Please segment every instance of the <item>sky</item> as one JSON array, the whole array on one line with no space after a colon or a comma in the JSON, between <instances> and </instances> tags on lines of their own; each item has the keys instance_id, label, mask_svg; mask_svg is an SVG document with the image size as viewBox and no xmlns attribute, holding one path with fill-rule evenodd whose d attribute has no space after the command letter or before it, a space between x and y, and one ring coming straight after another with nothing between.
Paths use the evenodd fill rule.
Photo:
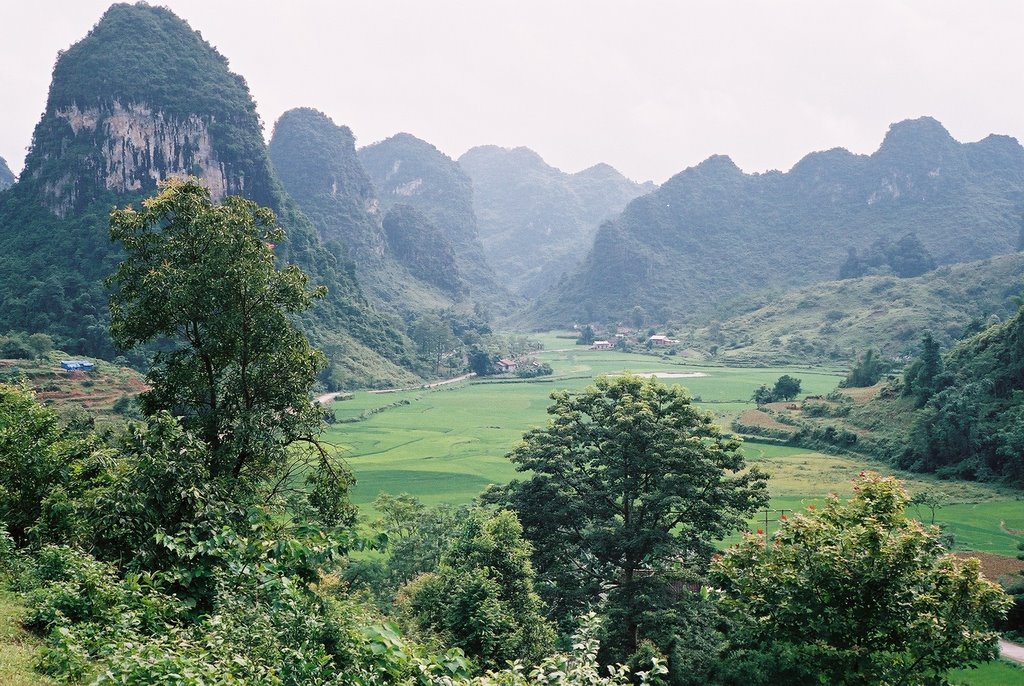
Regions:
<instances>
[{"instance_id":1,"label":"sky","mask_svg":"<svg viewBox=\"0 0 1024 686\"><path fill-rule=\"evenodd\" d=\"M788 169L807 153L839 146L865 155L877 149L891 123L926 115L936 117L959 141L976 141L994 132L1024 139L1024 3L1019 0L747 0L287 0L163 0L214 45L247 80L269 139L274 121L291 107L312 106L352 129L361 147L405 130L456 158L474 145L528 146L563 171L575 172L604 161L635 180L660 182L714 154L727 154L747 173ZM111 3L91 0L0 1L0 154L17 174L44 106L56 53L82 38Z\"/></svg>"}]
</instances>

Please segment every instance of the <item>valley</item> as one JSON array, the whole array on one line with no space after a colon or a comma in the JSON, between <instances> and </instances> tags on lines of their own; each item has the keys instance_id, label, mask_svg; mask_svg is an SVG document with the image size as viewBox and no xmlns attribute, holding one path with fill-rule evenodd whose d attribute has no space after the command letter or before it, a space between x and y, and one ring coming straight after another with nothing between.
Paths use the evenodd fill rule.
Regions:
<instances>
[{"instance_id":1,"label":"valley","mask_svg":"<svg viewBox=\"0 0 1024 686\"><path fill-rule=\"evenodd\" d=\"M569 62L545 61L536 75L516 71L540 55L561 8L531 18L495 63L485 58L524 8L471 25L438 4L443 31L425 15L369 20L353 5L311 4L231 16L261 60L235 62L171 7L114 3L57 52L22 165L0 160L0 683L316 686L798 686L944 686L1024 683L1009 641L1024 639L1024 145L1001 129L966 128L959 112L987 97L961 98L952 110L932 98L885 108L873 95L914 50L900 51L864 100L878 111L857 124L850 108L778 107L792 118L769 136L751 135L776 102L759 91L757 107L738 108L704 52L679 63L645 51L689 44L674 33L640 51L624 48L629 14L589 36L602 3L589 3L553 43L581 47ZM549 81L549 91L500 127L484 93ZM655 182L629 177L607 162L632 158L638 171L683 139L698 142ZM774 45L742 63L767 88L811 69L816 59L776 68ZM733 158L688 112L710 105L738 148ZM786 168L740 166L752 149L787 140ZM828 137L786 138L810 112L828 125ZM643 36L691 23L675 9L664 27L645 21ZM573 99L568 125L548 105L564 94ZM337 56L369 34L377 38L362 55ZM459 61L437 71L431 58L451 48ZM275 71L288 76L271 98L264 88ZM919 78L932 93L958 92L952 85ZM921 61L910 70L962 78ZM845 37L850 21L813 35ZM608 55L603 81L582 87ZM731 30L709 34L735 52ZM897 34L908 46L924 20ZM617 110L597 136L589 123ZM715 93L690 84L707 72ZM586 88L602 97L584 108ZM679 88L671 108L659 96Z\"/></svg>"},{"instance_id":2,"label":"valley","mask_svg":"<svg viewBox=\"0 0 1024 686\"><path fill-rule=\"evenodd\" d=\"M357 481L351 496L368 520L378 515L371 505L380 492L412 495L428 505L469 503L490 484L501 484L520 476L505 456L528 430L546 425L550 393L557 390L580 391L601 374L659 372L662 376L704 374L696 378L662 378L663 383L683 386L694 396L696 405L714 416L716 423L728 429L733 421L755 411L749 395L761 384L771 385L783 373L800 378L804 394L824 396L833 391L844 374L829 367L740 368L671 361L664 357L592 350L580 345L575 349L558 348L537 353L538 358L552 365L556 375L539 380L467 380L448 387L383 394L360 391L330 406L338 420L324 435L350 466ZM1018 491L987 485L942 480L895 470L887 464L857 453L827 454L793 446L761 442L751 435L742 448L749 464L763 468L769 475L770 508L800 511L810 504L820 505L829 492L849 497L855 477L865 469L897 475L912 493L928 492L941 500L935 520L953 534L957 549L1015 556L1019 530L1024 530L1024 509ZM564 347L566 334L550 334L538 337L547 344ZM917 509L912 514L927 520L930 514ZM758 529L756 518L750 519L751 530Z\"/></svg>"}]
</instances>

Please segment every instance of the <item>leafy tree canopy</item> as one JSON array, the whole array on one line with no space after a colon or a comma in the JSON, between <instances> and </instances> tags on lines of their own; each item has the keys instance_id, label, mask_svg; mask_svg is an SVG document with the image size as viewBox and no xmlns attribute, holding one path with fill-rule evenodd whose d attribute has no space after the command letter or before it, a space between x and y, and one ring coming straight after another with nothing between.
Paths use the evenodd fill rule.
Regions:
<instances>
[{"instance_id":1,"label":"leafy tree canopy","mask_svg":"<svg viewBox=\"0 0 1024 686\"><path fill-rule=\"evenodd\" d=\"M108 282L115 289L111 297L112 337L123 348L151 341L166 341L169 345L155 355L148 377L153 388L140 396L146 415L169 410L211 448L210 476L260 488L270 481L287 479L288 447L301 442L314 445L324 417L321 409L310 401L309 390L324 363L323 355L313 348L291 320L324 293L322 289L307 289L307 276L294 265L276 268L272 246L284 238L271 212L239 197L228 197L222 205L213 205L208 190L194 180L169 182L160 195L144 202L141 212L130 208L111 213L111 238L124 244L126 258ZM327 481L313 483L315 489L344 489L348 478L319 450L319 475Z\"/></svg>"},{"instance_id":2,"label":"leafy tree canopy","mask_svg":"<svg viewBox=\"0 0 1024 686\"><path fill-rule=\"evenodd\" d=\"M978 560L964 560L944 554L936 527L926 527L904 515L911 498L896 479L865 473L857 480L854 497L845 503L831 496L820 511L813 509L784 521L770 543L751 534L712 565L712 581L721 588L722 600L735 623L733 660L722 668L733 675L725 683L762 684L795 683L864 684L945 684L946 671L993 658L996 654L996 635L989 627L1006 610L1008 599L998 586L981 578Z\"/></svg>"},{"instance_id":3,"label":"leafy tree canopy","mask_svg":"<svg viewBox=\"0 0 1024 686\"><path fill-rule=\"evenodd\" d=\"M538 573L555 616L572 615L607 592L608 638L606 649L616 660L633 653L643 638L670 633L664 627L679 615L666 619L665 611L685 599L665 590L682 577L698 579L714 549L714 542L745 526L745 518L767 501L766 476L756 469L746 470L738 441L722 436L710 417L693 407L685 390L632 376L601 379L580 394L554 393L549 426L531 431L510 455L518 470L533 473L527 481L515 481L489 496L514 510L522 522L527 539L533 542Z\"/></svg>"}]
</instances>

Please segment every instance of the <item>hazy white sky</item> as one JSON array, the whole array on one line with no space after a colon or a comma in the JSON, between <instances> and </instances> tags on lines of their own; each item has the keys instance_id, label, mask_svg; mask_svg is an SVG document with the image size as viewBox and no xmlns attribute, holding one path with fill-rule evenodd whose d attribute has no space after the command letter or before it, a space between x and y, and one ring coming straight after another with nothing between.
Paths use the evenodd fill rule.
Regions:
<instances>
[{"instance_id":1,"label":"hazy white sky","mask_svg":"<svg viewBox=\"0 0 1024 686\"><path fill-rule=\"evenodd\" d=\"M557 167L572 172L605 161L634 179L660 181L714 153L728 154L747 172L789 168L807 152L841 146L864 154L876 149L891 122L928 114L937 118L961 141L975 141L992 132L1024 137L1024 3L1020 0L774 0L770 1L690 0L164 0L166 4L229 58L232 69L246 77L269 136L273 123L285 109L312 105L352 128L361 146L407 130L456 158L475 144L528 145ZM83 37L110 3L96 0L0 1L0 153L17 173L44 105L56 52Z\"/></svg>"}]
</instances>

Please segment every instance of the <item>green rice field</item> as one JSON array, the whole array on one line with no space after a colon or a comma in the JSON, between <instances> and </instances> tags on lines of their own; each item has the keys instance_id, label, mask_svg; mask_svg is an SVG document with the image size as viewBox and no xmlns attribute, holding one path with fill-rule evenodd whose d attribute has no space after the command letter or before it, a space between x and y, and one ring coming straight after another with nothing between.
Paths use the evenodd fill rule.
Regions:
<instances>
[{"instance_id":1,"label":"green rice field","mask_svg":"<svg viewBox=\"0 0 1024 686\"><path fill-rule=\"evenodd\" d=\"M517 473L505 456L527 430L546 425L550 393L556 390L580 391L601 374L653 372L668 376L663 383L685 385L698 404L726 426L737 413L753 406L748 400L757 385L771 385L782 373L801 378L803 394L828 394L843 376L840 370L813 368L732 368L690 362L686 359L589 350L550 335L543 340L547 349L536 356L554 367L555 376L528 381L470 380L436 388L386 393L356 392L352 398L331 405L340 423L333 424L326 437L345 456L357 479L352 498L367 515L372 515L371 503L380 492L409 493L429 504L469 502L489 485L514 479ZM1024 524L1024 505L1012 493L982 485L937 481L901 473L912 493L924 489L939 494L947 504L936 512L936 521L946 524L954 534L959 548L1014 555ZM798 511L810 503L819 503L831 492L848 495L851 481L863 469L891 472L886 466L866 460L812 453L800 448L750 442L743 446L749 461L771 474L772 507ZM920 512L921 519L930 520L931 512Z\"/></svg>"}]
</instances>

